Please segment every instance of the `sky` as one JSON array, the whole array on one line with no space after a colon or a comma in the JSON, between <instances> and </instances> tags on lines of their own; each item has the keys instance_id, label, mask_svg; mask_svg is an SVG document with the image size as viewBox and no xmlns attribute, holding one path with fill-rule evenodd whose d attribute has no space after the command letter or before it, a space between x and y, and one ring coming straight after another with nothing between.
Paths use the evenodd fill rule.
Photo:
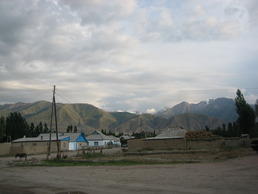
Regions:
<instances>
[{"instance_id":1,"label":"sky","mask_svg":"<svg viewBox=\"0 0 258 194\"><path fill-rule=\"evenodd\" d=\"M64 103L88 103L109 111L154 112L184 101L195 103L204 100L220 97L227 97L234 98L236 90L240 88L249 103L254 103L258 96L258 0L107 0L0 0L0 104L22 102L34 102L40 100L52 101L53 84L57 86L56 101Z\"/></svg>"}]
</instances>

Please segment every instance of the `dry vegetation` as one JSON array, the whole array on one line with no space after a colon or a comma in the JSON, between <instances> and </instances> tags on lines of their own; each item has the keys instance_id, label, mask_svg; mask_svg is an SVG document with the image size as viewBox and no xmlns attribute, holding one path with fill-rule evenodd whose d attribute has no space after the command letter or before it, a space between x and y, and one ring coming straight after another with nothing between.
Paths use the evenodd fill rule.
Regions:
<instances>
[{"instance_id":1,"label":"dry vegetation","mask_svg":"<svg viewBox=\"0 0 258 194\"><path fill-rule=\"evenodd\" d=\"M221 161L228 159L241 157L249 155L255 155L256 153L250 148L227 148L217 151L192 151L186 152L182 151L174 152L144 152L136 154L119 153L111 155L105 155L99 152L82 154L58 161L59 160L49 160L51 161L39 160L33 158L26 161L22 160L14 161L8 164L14 166L96 166L109 165L114 166L141 165L164 164L192 163L212 162Z\"/></svg>"}]
</instances>

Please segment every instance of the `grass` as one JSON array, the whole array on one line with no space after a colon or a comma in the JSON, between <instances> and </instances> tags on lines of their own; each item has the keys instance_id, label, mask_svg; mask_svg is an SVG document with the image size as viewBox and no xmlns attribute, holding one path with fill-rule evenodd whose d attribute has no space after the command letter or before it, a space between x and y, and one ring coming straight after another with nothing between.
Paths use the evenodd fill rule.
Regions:
<instances>
[{"instance_id":1,"label":"grass","mask_svg":"<svg viewBox=\"0 0 258 194\"><path fill-rule=\"evenodd\" d=\"M235 158L243 156L251 155L255 153L250 149L243 148L239 149L226 148L225 150L219 150L213 152L189 153L185 154L175 153L164 154L148 155L127 155L111 156L107 156L101 153L88 153L84 155L72 159L56 160L50 160L36 161L36 162L28 160L29 161L20 161L10 164L10 165L23 167L36 166L59 167L64 166L122 166L145 165L161 165L168 164L166 165L190 163L210 162L214 162L223 161L227 159Z\"/></svg>"},{"instance_id":2,"label":"grass","mask_svg":"<svg viewBox=\"0 0 258 194\"><path fill-rule=\"evenodd\" d=\"M9 157L13 157L13 155L9 154L5 154L7 155L0 155L0 158Z\"/></svg>"},{"instance_id":3,"label":"grass","mask_svg":"<svg viewBox=\"0 0 258 194\"><path fill-rule=\"evenodd\" d=\"M83 158L87 159L98 158L104 157L104 154L100 152L91 153L87 152L89 153L85 153L83 156Z\"/></svg>"},{"instance_id":4,"label":"grass","mask_svg":"<svg viewBox=\"0 0 258 194\"><path fill-rule=\"evenodd\" d=\"M42 166L53 167L72 166L123 166L142 165L155 165L170 164L174 164L193 163L198 163L198 161L167 161L163 162L157 161L135 160L128 160L124 159L126 160L119 160L99 161L88 161L90 160L85 161L67 160L48 160L42 161L39 163L34 164L32 163L24 162L15 164L15 166L23 167L32 166Z\"/></svg>"},{"instance_id":5,"label":"grass","mask_svg":"<svg viewBox=\"0 0 258 194\"><path fill-rule=\"evenodd\" d=\"M112 160L108 161L45 161L45 164L47 164L47 166L122 166L141 165L147 165L164 164L170 164L189 163L197 163L194 161L179 161L167 162L149 161L142 161L124 160Z\"/></svg>"}]
</instances>

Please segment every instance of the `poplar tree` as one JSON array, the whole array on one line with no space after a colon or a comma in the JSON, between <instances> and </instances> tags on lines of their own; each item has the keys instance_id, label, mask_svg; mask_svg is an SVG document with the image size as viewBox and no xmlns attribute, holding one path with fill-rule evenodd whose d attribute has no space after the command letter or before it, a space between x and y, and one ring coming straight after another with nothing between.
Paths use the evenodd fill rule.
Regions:
<instances>
[{"instance_id":1,"label":"poplar tree","mask_svg":"<svg viewBox=\"0 0 258 194\"><path fill-rule=\"evenodd\" d=\"M251 106L247 103L241 91L238 89L236 93L235 103L236 107L236 111L238 115L238 117L237 122L241 133L250 134L251 130L254 128L255 124L255 113Z\"/></svg>"},{"instance_id":2,"label":"poplar tree","mask_svg":"<svg viewBox=\"0 0 258 194\"><path fill-rule=\"evenodd\" d=\"M2 116L0 119L0 142L4 142L5 136L6 138L6 125L5 118Z\"/></svg>"}]
</instances>

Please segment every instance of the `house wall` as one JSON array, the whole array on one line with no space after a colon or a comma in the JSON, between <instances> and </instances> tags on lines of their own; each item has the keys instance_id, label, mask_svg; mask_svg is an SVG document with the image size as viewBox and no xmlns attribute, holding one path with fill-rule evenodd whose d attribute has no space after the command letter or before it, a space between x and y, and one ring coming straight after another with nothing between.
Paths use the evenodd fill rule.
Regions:
<instances>
[{"instance_id":1,"label":"house wall","mask_svg":"<svg viewBox=\"0 0 258 194\"><path fill-rule=\"evenodd\" d=\"M77 146L76 142L69 142L69 150L77 150Z\"/></svg>"},{"instance_id":2,"label":"house wall","mask_svg":"<svg viewBox=\"0 0 258 194\"><path fill-rule=\"evenodd\" d=\"M121 142L119 141L113 141L113 144L119 146L121 146Z\"/></svg>"},{"instance_id":3,"label":"house wall","mask_svg":"<svg viewBox=\"0 0 258 194\"><path fill-rule=\"evenodd\" d=\"M132 152L138 151L157 150L216 150L226 146L229 147L235 147L249 145L248 140L244 140L244 141L240 138L231 139L213 138L191 139L184 139L186 138L178 139L174 139L170 138L172 139L134 139L128 140L128 150Z\"/></svg>"},{"instance_id":4,"label":"house wall","mask_svg":"<svg viewBox=\"0 0 258 194\"><path fill-rule=\"evenodd\" d=\"M61 141L61 151L68 151L69 149L69 142L67 141Z\"/></svg>"},{"instance_id":5,"label":"house wall","mask_svg":"<svg viewBox=\"0 0 258 194\"><path fill-rule=\"evenodd\" d=\"M0 156L9 155L11 147L11 143L0 143Z\"/></svg>"},{"instance_id":6,"label":"house wall","mask_svg":"<svg viewBox=\"0 0 258 194\"><path fill-rule=\"evenodd\" d=\"M17 153L21 153L34 154L47 153L48 149L48 142L20 142L18 143L12 143L10 151L11 156L12 155ZM60 147L61 151L65 151L68 150L68 142L62 141L60 145ZM51 142L51 152L56 152L57 150L57 146L56 142Z\"/></svg>"},{"instance_id":7,"label":"house wall","mask_svg":"<svg viewBox=\"0 0 258 194\"><path fill-rule=\"evenodd\" d=\"M69 150L79 150L83 149L88 146L87 142L69 142Z\"/></svg>"},{"instance_id":8,"label":"house wall","mask_svg":"<svg viewBox=\"0 0 258 194\"><path fill-rule=\"evenodd\" d=\"M79 150L83 149L88 146L87 142L77 142L77 149Z\"/></svg>"},{"instance_id":9,"label":"house wall","mask_svg":"<svg viewBox=\"0 0 258 194\"><path fill-rule=\"evenodd\" d=\"M110 141L111 140L95 140L97 141L92 140L88 140L89 144L90 147L95 146L97 146L93 143L98 142L98 146L107 146Z\"/></svg>"}]
</instances>

